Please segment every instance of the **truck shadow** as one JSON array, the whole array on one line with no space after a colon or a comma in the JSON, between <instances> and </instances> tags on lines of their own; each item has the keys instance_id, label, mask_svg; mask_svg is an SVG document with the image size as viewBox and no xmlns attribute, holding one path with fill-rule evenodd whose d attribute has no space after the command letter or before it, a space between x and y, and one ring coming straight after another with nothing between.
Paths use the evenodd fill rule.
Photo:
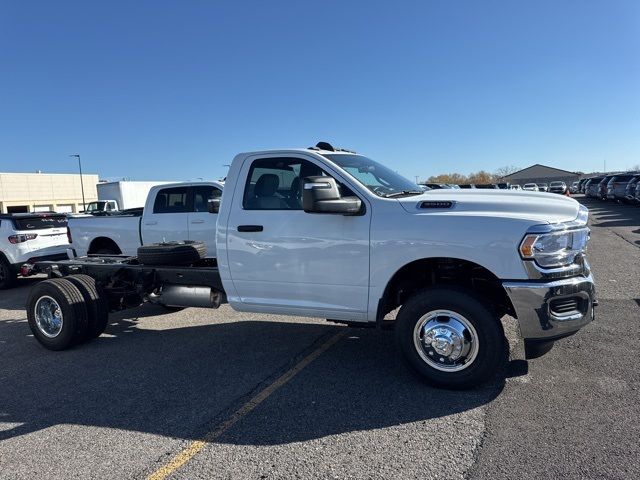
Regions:
<instances>
[{"instance_id":1,"label":"truck shadow","mask_svg":"<svg viewBox=\"0 0 640 480\"><path fill-rule=\"evenodd\" d=\"M104 335L95 341L64 352L46 351L32 338L25 319L0 320L0 441L38 431L55 425L70 424L149 433L188 440L199 438L321 343L344 327L318 323L297 323L274 317L268 321L246 314L247 320L228 322L219 319L204 325L147 330L129 316L116 316ZM473 391L453 392L430 388L417 379L399 363L391 332L349 329L347 335L290 381L218 441L246 445L270 445L309 440L340 433L376 429L455 414L487 404L502 391L504 379Z\"/></svg>"}]
</instances>

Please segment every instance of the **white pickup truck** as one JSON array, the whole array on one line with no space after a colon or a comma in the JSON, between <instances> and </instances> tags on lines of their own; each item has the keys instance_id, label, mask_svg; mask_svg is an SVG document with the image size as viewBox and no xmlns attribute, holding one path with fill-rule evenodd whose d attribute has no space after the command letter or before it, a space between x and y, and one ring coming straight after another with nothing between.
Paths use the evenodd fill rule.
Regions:
<instances>
[{"instance_id":1,"label":"white pickup truck","mask_svg":"<svg viewBox=\"0 0 640 480\"><path fill-rule=\"evenodd\" d=\"M178 240L191 240L205 243L209 256L215 256L215 233L217 214L208 212L209 201L222 195L222 184L218 182L186 182L184 183L164 184L155 186L150 189L144 209L140 211L107 216L74 216L69 218L69 228L74 250L81 256L92 254L116 254L135 255L139 246L160 242Z\"/></svg>"},{"instance_id":2,"label":"white pickup truck","mask_svg":"<svg viewBox=\"0 0 640 480\"><path fill-rule=\"evenodd\" d=\"M163 245L144 247L137 257L91 257L43 264L53 278L34 286L26 304L29 323L36 339L49 349L61 349L101 333L106 322L96 312L123 308L149 301L175 306L218 306L225 301L238 311L318 317L359 327L393 325L399 350L409 366L430 383L449 388L469 388L494 376L505 362L507 352L501 317L506 314L517 319L529 359L547 352L556 340L574 333L594 318L595 287L585 255L589 234L586 208L570 198L539 193L502 190L423 190L392 170L364 156L322 143L313 148L244 153L234 157L220 204L216 234L217 259L184 256L189 245ZM161 254L175 248L179 262L171 262L171 256L150 256L156 247Z\"/></svg>"},{"instance_id":3,"label":"white pickup truck","mask_svg":"<svg viewBox=\"0 0 640 480\"><path fill-rule=\"evenodd\" d=\"M82 213L94 215L106 215L115 213L120 211L120 208L116 200L109 199L107 200L100 200L91 202L86 204L86 209Z\"/></svg>"}]
</instances>

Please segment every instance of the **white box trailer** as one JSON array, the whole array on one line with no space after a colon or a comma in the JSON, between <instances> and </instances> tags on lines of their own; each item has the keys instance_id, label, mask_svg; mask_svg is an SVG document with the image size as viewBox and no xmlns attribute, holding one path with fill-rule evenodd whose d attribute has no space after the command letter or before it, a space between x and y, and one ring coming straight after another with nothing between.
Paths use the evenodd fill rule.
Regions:
<instances>
[{"instance_id":1,"label":"white box trailer","mask_svg":"<svg viewBox=\"0 0 640 480\"><path fill-rule=\"evenodd\" d=\"M154 186L174 182L162 181L121 181L97 183L98 201L115 200L117 203L117 208L121 210L144 207L150 189Z\"/></svg>"}]
</instances>

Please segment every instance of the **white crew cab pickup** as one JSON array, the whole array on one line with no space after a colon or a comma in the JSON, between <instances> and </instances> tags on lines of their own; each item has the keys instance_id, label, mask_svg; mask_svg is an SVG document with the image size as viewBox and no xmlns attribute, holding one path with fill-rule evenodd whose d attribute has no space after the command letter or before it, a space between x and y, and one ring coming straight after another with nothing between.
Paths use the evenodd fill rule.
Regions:
<instances>
[{"instance_id":1,"label":"white crew cab pickup","mask_svg":"<svg viewBox=\"0 0 640 480\"><path fill-rule=\"evenodd\" d=\"M63 214L35 213L26 213L22 214L0 214L0 289L12 287L18 274L28 274L34 271L30 268L22 270L23 265L33 265L36 261L66 259L69 246L67 234L67 217Z\"/></svg>"},{"instance_id":2,"label":"white crew cab pickup","mask_svg":"<svg viewBox=\"0 0 640 480\"><path fill-rule=\"evenodd\" d=\"M545 353L557 339L573 334L594 318L595 287L585 255L588 238L587 210L573 199L534 192L513 192L506 190L431 190L426 192L394 171L362 155L320 143L314 148L243 153L234 157L219 206L215 260L186 255L189 244L148 246L141 249L137 257L92 257L42 264L56 278L34 286L26 307L33 336L49 349L63 349L86 337L99 335L104 328L92 306L98 297L113 310L150 301L172 306L216 306L225 301L238 311L318 317L359 327L393 325L400 352L411 368L430 383L450 388L467 388L488 379L501 369L507 355L501 317L507 314L517 319L529 359ZM72 298L85 298L86 310L68 300ZM172 263L169 249L176 249L178 261ZM151 256L155 247L163 255ZM399 307L397 316L388 315Z\"/></svg>"},{"instance_id":3,"label":"white crew cab pickup","mask_svg":"<svg viewBox=\"0 0 640 480\"><path fill-rule=\"evenodd\" d=\"M92 254L116 254L135 255L139 246L160 242L179 240L191 240L205 243L209 256L215 256L215 231L217 214L208 212L209 201L222 195L222 184L218 182L184 182L151 186L144 209L140 210L125 211L121 214L105 216L74 216L69 219L69 228L74 250L81 256Z\"/></svg>"}]
</instances>

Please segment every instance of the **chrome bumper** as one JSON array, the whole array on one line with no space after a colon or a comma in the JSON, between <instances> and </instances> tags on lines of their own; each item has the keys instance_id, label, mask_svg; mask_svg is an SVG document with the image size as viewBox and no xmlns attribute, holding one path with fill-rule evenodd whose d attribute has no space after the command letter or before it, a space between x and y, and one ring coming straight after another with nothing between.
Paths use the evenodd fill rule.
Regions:
<instances>
[{"instance_id":1,"label":"chrome bumper","mask_svg":"<svg viewBox=\"0 0 640 480\"><path fill-rule=\"evenodd\" d=\"M504 282L503 285L514 307L519 324L522 337L526 340L552 340L574 333L594 319L594 304L597 304L595 286L592 275L586 277L580 276L540 283L525 281L516 281Z\"/></svg>"}]
</instances>

